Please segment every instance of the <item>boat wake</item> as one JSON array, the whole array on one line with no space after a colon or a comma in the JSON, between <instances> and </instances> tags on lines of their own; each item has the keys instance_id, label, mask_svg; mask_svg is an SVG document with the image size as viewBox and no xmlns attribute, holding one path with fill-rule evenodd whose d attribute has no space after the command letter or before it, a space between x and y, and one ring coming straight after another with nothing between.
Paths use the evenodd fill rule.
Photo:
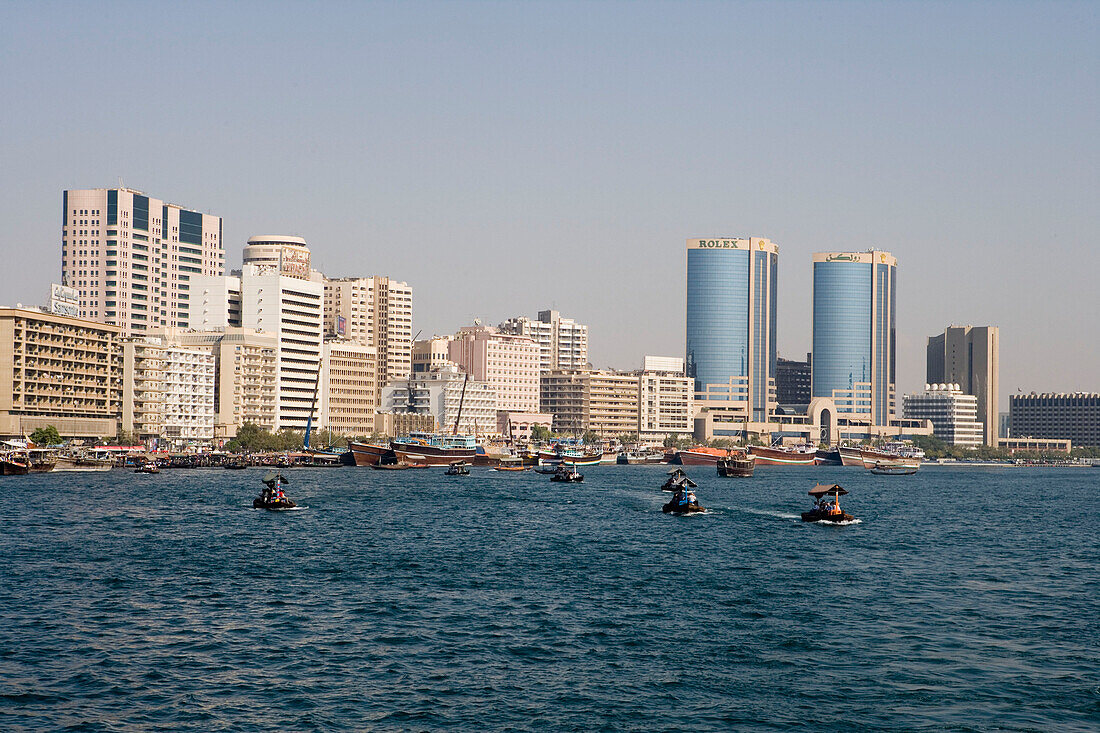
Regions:
<instances>
[{"instance_id":1,"label":"boat wake","mask_svg":"<svg viewBox=\"0 0 1100 733\"><path fill-rule=\"evenodd\" d=\"M819 526L848 526L862 523L862 519L857 518L849 521L833 522L819 521L807 523Z\"/></svg>"},{"instance_id":2,"label":"boat wake","mask_svg":"<svg viewBox=\"0 0 1100 733\"><path fill-rule=\"evenodd\" d=\"M309 508L308 506L300 506L280 508L271 508L271 509L260 507L255 507L250 505L247 507L258 511L279 512L289 512L305 510Z\"/></svg>"},{"instance_id":3,"label":"boat wake","mask_svg":"<svg viewBox=\"0 0 1100 733\"><path fill-rule=\"evenodd\" d=\"M755 509L745 507L733 507L735 510L763 516L768 516L783 519L799 519L802 517L798 514L794 514L782 512Z\"/></svg>"}]
</instances>

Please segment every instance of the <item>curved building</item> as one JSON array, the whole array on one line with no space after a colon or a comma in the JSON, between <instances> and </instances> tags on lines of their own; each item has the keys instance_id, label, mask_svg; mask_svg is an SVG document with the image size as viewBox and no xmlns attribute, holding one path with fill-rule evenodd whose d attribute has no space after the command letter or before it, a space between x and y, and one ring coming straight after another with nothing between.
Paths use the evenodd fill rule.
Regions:
<instances>
[{"instance_id":1,"label":"curved building","mask_svg":"<svg viewBox=\"0 0 1100 733\"><path fill-rule=\"evenodd\" d=\"M813 258L813 323L812 396L834 399L839 416L852 421L881 426L889 425L895 411L896 272L897 260L888 252L874 250L865 252L814 253Z\"/></svg>"},{"instance_id":2,"label":"curved building","mask_svg":"<svg viewBox=\"0 0 1100 733\"><path fill-rule=\"evenodd\" d=\"M735 410L755 422L765 421L775 408L777 263L779 247L765 238L739 238L689 239L687 245L686 359L687 375L695 380L696 399L700 407Z\"/></svg>"},{"instance_id":3,"label":"curved building","mask_svg":"<svg viewBox=\"0 0 1100 733\"><path fill-rule=\"evenodd\" d=\"M277 270L280 274L307 280L310 278L310 251L304 238L284 235L264 235L250 237L244 249L243 258L243 265L253 264L258 266Z\"/></svg>"}]
</instances>

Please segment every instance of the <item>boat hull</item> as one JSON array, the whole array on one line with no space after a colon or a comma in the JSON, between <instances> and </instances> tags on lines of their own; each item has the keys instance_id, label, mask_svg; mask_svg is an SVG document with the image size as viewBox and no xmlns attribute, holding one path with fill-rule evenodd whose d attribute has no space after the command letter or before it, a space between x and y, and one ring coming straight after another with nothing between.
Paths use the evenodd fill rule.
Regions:
<instances>
[{"instance_id":1,"label":"boat hull","mask_svg":"<svg viewBox=\"0 0 1100 733\"><path fill-rule=\"evenodd\" d=\"M816 452L796 452L758 446L749 446L749 453L756 458L756 465L775 466L811 466L815 464L816 458Z\"/></svg>"},{"instance_id":2,"label":"boat hull","mask_svg":"<svg viewBox=\"0 0 1100 733\"><path fill-rule=\"evenodd\" d=\"M749 478L754 475L755 461L750 457L746 459L722 460L717 463L717 474L721 477L728 477Z\"/></svg>"},{"instance_id":3,"label":"boat hull","mask_svg":"<svg viewBox=\"0 0 1100 733\"><path fill-rule=\"evenodd\" d=\"M835 514L830 514L825 512L813 511L801 513L802 521L807 522L841 523L854 521L855 517L847 513Z\"/></svg>"},{"instance_id":4,"label":"boat hull","mask_svg":"<svg viewBox=\"0 0 1100 733\"><path fill-rule=\"evenodd\" d=\"M465 460L474 464L476 450L472 448L444 448L427 445L407 444L402 444L395 441L392 445L394 454L399 462L425 464L433 466L448 466L456 460Z\"/></svg>"},{"instance_id":5,"label":"boat hull","mask_svg":"<svg viewBox=\"0 0 1100 733\"><path fill-rule=\"evenodd\" d=\"M63 458L58 458L53 470L56 472L93 472L110 471L113 467L113 461L108 460Z\"/></svg>"},{"instance_id":6,"label":"boat hull","mask_svg":"<svg viewBox=\"0 0 1100 733\"><path fill-rule=\"evenodd\" d=\"M679 504L675 499L662 506L662 512L675 515L683 515L695 513L701 513L706 511L704 507L698 504L686 504L688 505Z\"/></svg>"},{"instance_id":7,"label":"boat hull","mask_svg":"<svg viewBox=\"0 0 1100 733\"><path fill-rule=\"evenodd\" d=\"M862 451L858 448L840 446L838 450L843 466L863 466Z\"/></svg>"},{"instance_id":8,"label":"boat hull","mask_svg":"<svg viewBox=\"0 0 1100 733\"><path fill-rule=\"evenodd\" d=\"M7 460L0 460L0 475L26 475L29 471L29 467L24 464Z\"/></svg>"},{"instance_id":9,"label":"boat hull","mask_svg":"<svg viewBox=\"0 0 1100 733\"><path fill-rule=\"evenodd\" d=\"M669 462L678 465L716 465L719 460L726 457L727 452L720 449L706 449L697 448L693 449L687 449L678 451L675 458Z\"/></svg>"},{"instance_id":10,"label":"boat hull","mask_svg":"<svg viewBox=\"0 0 1100 733\"><path fill-rule=\"evenodd\" d=\"M395 452L388 446L384 446L375 444L351 442L349 446L351 452L356 466L370 466L375 465L384 460L388 462L396 460Z\"/></svg>"},{"instance_id":11,"label":"boat hull","mask_svg":"<svg viewBox=\"0 0 1100 733\"><path fill-rule=\"evenodd\" d=\"M830 449L820 449L816 451L815 462L818 465L843 465L842 458L838 449L834 448Z\"/></svg>"}]
</instances>

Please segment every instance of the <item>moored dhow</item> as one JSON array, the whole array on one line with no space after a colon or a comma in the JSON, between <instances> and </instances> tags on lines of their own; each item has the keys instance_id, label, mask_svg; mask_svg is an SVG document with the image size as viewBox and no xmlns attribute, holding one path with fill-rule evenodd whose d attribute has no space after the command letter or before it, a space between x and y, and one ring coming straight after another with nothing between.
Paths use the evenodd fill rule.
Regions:
<instances>
[{"instance_id":1,"label":"moored dhow","mask_svg":"<svg viewBox=\"0 0 1100 733\"><path fill-rule=\"evenodd\" d=\"M389 444L369 443L349 442L349 448L354 458L355 466L369 466L376 465L381 462L391 463L396 461L396 456Z\"/></svg>"},{"instance_id":2,"label":"moored dhow","mask_svg":"<svg viewBox=\"0 0 1100 733\"><path fill-rule=\"evenodd\" d=\"M673 465L716 465L719 460L724 458L728 455L728 450L723 448L713 448L701 445L697 445L689 448L677 451L677 452L670 461Z\"/></svg>"},{"instance_id":3,"label":"moored dhow","mask_svg":"<svg viewBox=\"0 0 1100 733\"><path fill-rule=\"evenodd\" d=\"M465 460L472 464L475 456L477 444L474 436L418 432L413 432L408 437L391 440L391 446L398 462L445 466L456 460Z\"/></svg>"},{"instance_id":4,"label":"moored dhow","mask_svg":"<svg viewBox=\"0 0 1100 733\"><path fill-rule=\"evenodd\" d=\"M791 465L810 466L815 465L817 449L813 446L774 447L749 446L749 454L755 457L757 466Z\"/></svg>"}]
</instances>

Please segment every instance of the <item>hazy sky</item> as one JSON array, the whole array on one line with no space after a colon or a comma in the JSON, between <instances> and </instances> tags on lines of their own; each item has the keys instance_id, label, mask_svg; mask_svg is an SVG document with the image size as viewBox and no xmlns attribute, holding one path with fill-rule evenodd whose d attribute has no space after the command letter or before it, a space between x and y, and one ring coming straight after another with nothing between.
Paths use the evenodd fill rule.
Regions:
<instances>
[{"instance_id":1,"label":"hazy sky","mask_svg":"<svg viewBox=\"0 0 1100 733\"><path fill-rule=\"evenodd\" d=\"M899 393L924 386L924 340L950 323L1000 325L1002 390L1100 390L1100 3L345 3L27 3L0 3L0 303L41 303L60 270L61 190L124 185L223 217L228 264L238 267L244 241L253 234L288 233L308 238L317 268L330 275L390 275L414 286L414 330L445 334L479 317L491 323L551 306L591 326L591 359L597 366L638 367L643 354L684 354L685 238L712 235L768 237L780 245L779 350L783 356L804 357L811 344L811 254L817 250L885 248L898 256Z\"/></svg>"}]
</instances>

